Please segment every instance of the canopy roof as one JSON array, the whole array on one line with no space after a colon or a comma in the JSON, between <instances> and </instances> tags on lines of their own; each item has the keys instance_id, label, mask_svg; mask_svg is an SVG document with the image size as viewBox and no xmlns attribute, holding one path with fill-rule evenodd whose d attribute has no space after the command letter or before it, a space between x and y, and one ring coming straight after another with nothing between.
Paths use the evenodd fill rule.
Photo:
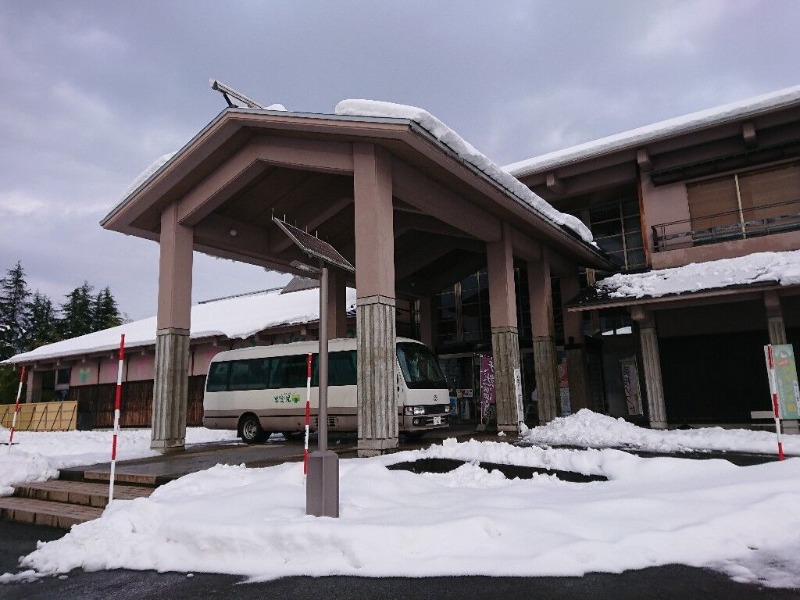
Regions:
<instances>
[{"instance_id":1,"label":"canopy roof","mask_svg":"<svg viewBox=\"0 0 800 600\"><path fill-rule=\"evenodd\" d=\"M395 257L398 291L429 295L485 264L485 242L498 239L503 226L510 224L515 231L515 256L524 259L540 259L544 248L553 257L554 271L577 264L606 269L614 268L577 220L558 212L477 152L467 157L462 150L471 147L448 128L431 132L419 123L431 124L412 110L406 117L344 114L326 115L259 109L229 108L222 112L177 153L154 165L135 189L101 221L102 227L154 240L159 238L161 213L168 205L178 202L180 224L194 228L194 250L300 275L296 262L305 258L272 222L273 214L323 238L354 264L353 144L368 143L384 148L392 157Z\"/></svg>"}]
</instances>

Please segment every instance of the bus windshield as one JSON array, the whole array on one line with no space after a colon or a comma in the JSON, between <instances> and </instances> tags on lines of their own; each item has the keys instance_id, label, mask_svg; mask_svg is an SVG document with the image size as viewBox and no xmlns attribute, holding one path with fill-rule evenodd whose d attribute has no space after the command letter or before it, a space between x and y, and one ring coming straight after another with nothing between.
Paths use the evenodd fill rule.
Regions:
<instances>
[{"instance_id":1,"label":"bus windshield","mask_svg":"<svg viewBox=\"0 0 800 600\"><path fill-rule=\"evenodd\" d=\"M397 358L408 388L413 389L439 389L448 387L444 376L432 352L425 345L400 341L397 345Z\"/></svg>"}]
</instances>

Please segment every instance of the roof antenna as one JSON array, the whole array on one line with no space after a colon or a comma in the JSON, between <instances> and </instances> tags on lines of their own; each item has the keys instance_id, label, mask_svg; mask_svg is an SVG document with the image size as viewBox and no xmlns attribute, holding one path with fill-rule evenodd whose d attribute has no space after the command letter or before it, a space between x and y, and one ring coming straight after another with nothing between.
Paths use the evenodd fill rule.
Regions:
<instances>
[{"instance_id":1,"label":"roof antenna","mask_svg":"<svg viewBox=\"0 0 800 600\"><path fill-rule=\"evenodd\" d=\"M233 103L231 99L232 98L243 104L245 108L258 109L264 109L265 107L250 98L213 78L208 81L212 89L220 92L230 108L243 108Z\"/></svg>"}]
</instances>

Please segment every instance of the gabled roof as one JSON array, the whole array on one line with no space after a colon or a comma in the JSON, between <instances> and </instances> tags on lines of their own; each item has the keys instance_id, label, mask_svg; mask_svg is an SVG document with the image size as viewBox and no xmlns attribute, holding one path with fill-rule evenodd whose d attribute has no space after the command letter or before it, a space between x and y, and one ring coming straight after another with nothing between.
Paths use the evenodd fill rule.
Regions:
<instances>
[{"instance_id":1,"label":"gabled roof","mask_svg":"<svg viewBox=\"0 0 800 600\"><path fill-rule=\"evenodd\" d=\"M698 130L754 117L776 110L800 106L800 85L789 88L663 121L535 157L506 165L503 169L516 177L524 177L532 173L550 170L581 161L624 150L636 149L657 141L690 133Z\"/></svg>"}]
</instances>

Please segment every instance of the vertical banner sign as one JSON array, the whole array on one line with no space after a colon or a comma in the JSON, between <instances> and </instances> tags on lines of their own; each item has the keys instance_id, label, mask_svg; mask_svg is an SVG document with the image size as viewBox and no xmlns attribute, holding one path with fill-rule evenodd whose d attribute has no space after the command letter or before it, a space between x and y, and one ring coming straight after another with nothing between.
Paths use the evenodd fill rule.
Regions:
<instances>
[{"instance_id":1,"label":"vertical banner sign","mask_svg":"<svg viewBox=\"0 0 800 600\"><path fill-rule=\"evenodd\" d=\"M800 391L793 348L791 344L772 345L773 362L774 366L776 391L778 398L781 419L796 419L800 418L798 407L800 403Z\"/></svg>"},{"instance_id":2,"label":"vertical banner sign","mask_svg":"<svg viewBox=\"0 0 800 600\"><path fill-rule=\"evenodd\" d=\"M489 406L495 404L496 400L495 395L495 378L493 360L492 355L481 355L480 360L480 410L481 422L485 422Z\"/></svg>"},{"instance_id":3,"label":"vertical banner sign","mask_svg":"<svg viewBox=\"0 0 800 600\"><path fill-rule=\"evenodd\" d=\"M524 424L524 417L523 394L522 387L521 370L518 368L514 368L514 377L515 395L517 414L517 424Z\"/></svg>"},{"instance_id":4,"label":"vertical banner sign","mask_svg":"<svg viewBox=\"0 0 800 600\"><path fill-rule=\"evenodd\" d=\"M634 356L620 360L620 364L622 372L622 378L623 388L626 400L627 410L629 415L643 415L638 372L637 360Z\"/></svg>"}]
</instances>

